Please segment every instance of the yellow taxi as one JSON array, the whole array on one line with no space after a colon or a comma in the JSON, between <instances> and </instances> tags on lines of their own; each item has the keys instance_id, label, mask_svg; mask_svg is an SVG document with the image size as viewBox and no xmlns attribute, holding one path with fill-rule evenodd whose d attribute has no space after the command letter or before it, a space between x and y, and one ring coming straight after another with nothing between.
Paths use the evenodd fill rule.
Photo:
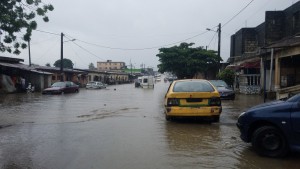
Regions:
<instances>
[{"instance_id":1,"label":"yellow taxi","mask_svg":"<svg viewBox=\"0 0 300 169\"><path fill-rule=\"evenodd\" d=\"M202 79L186 79L184 80L177 80L172 83L169 87L164 100L165 114L166 120L170 120L176 117L208 117L213 122L218 122L222 109L220 96L217 90L209 81Z\"/></svg>"}]
</instances>

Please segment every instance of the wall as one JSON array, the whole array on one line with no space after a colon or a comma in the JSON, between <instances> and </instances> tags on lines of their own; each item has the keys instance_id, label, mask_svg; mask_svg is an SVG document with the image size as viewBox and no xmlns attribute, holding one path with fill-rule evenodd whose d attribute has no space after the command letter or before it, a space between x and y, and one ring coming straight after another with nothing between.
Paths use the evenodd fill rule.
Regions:
<instances>
[{"instance_id":1,"label":"wall","mask_svg":"<svg viewBox=\"0 0 300 169\"><path fill-rule=\"evenodd\" d=\"M285 13L282 11L267 11L265 15L265 41L266 45L269 45L283 38L284 36L284 31L285 17Z\"/></svg>"}]
</instances>

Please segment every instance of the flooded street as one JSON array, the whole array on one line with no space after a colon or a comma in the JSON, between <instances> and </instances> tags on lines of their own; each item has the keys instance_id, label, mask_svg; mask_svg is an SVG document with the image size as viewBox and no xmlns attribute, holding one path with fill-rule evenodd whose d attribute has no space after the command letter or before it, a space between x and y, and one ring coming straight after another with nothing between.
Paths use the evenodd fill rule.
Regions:
<instances>
[{"instance_id":1,"label":"flooded street","mask_svg":"<svg viewBox=\"0 0 300 169\"><path fill-rule=\"evenodd\" d=\"M1 95L0 102L0 169L17 169L21 168L32 169L49 169L60 168L69 169L98 168L129 169L182 168L270 168L274 169L287 168L296 168L300 167L299 154L295 154L283 159L275 159L260 157L251 149L251 145L240 141L239 132L235 124L240 113L253 105L264 102L260 96L252 96L238 95L235 101L222 101L223 109L219 123L210 124L205 122L185 121L175 121L167 122L164 117L163 110L163 99L169 83L157 82L154 89L134 88L134 84L116 85L100 90L91 90L81 89L79 93L54 96L41 95L40 93L18 94Z\"/></svg>"}]
</instances>

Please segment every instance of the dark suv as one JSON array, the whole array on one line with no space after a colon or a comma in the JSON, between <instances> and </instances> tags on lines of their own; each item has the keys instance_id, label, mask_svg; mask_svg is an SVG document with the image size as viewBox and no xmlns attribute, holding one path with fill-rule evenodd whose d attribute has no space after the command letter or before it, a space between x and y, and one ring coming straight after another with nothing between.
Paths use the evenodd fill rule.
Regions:
<instances>
[{"instance_id":1,"label":"dark suv","mask_svg":"<svg viewBox=\"0 0 300 169\"><path fill-rule=\"evenodd\" d=\"M300 152L300 94L298 94L285 101L276 101L263 104L250 108L248 111L244 112L239 116L238 120L237 125L240 130L241 134L241 139L247 143L251 142L254 149L257 153L264 156L273 157L282 157L288 154L289 151L296 151Z\"/></svg>"}]
</instances>

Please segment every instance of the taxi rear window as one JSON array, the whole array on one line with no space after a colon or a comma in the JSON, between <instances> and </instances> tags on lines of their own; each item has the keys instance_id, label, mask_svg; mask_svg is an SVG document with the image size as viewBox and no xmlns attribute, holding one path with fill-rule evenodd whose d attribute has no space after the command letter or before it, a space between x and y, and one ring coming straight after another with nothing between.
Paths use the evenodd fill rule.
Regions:
<instances>
[{"instance_id":1,"label":"taxi rear window","mask_svg":"<svg viewBox=\"0 0 300 169\"><path fill-rule=\"evenodd\" d=\"M214 88L208 82L202 81L184 81L180 82L177 82L175 83L173 88L173 92L213 92L214 90Z\"/></svg>"}]
</instances>

